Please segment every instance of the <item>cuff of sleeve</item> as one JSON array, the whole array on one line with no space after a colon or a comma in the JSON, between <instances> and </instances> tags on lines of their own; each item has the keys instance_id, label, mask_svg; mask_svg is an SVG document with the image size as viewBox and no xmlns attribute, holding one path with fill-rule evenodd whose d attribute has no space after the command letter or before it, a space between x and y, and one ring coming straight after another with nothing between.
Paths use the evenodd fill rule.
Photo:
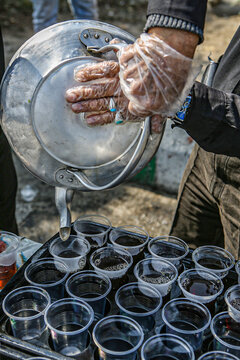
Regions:
<instances>
[{"instance_id":1,"label":"cuff of sleeve","mask_svg":"<svg viewBox=\"0 0 240 360\"><path fill-rule=\"evenodd\" d=\"M147 21L144 28L144 32L146 32L150 29L154 27L158 27L173 28L188 31L198 35L199 37L199 44L203 42L203 30L196 25L190 22L177 18L174 17L161 14L152 14L148 16Z\"/></svg>"}]
</instances>

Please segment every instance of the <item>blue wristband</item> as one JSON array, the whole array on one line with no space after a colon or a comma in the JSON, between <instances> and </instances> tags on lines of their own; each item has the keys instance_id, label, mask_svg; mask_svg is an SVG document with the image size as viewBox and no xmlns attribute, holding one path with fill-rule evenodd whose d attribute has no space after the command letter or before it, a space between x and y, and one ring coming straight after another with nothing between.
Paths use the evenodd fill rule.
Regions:
<instances>
[{"instance_id":1,"label":"blue wristband","mask_svg":"<svg viewBox=\"0 0 240 360\"><path fill-rule=\"evenodd\" d=\"M181 108L176 114L174 118L174 120L176 120L180 122L183 122L185 118L186 114L191 102L192 98L191 94L189 95L188 95L184 102L184 103Z\"/></svg>"}]
</instances>

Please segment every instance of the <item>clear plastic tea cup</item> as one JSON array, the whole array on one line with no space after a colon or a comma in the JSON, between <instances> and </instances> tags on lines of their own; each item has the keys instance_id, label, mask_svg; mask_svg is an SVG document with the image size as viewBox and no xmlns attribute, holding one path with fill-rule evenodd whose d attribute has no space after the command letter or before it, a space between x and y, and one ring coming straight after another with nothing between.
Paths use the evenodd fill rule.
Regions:
<instances>
[{"instance_id":1,"label":"clear plastic tea cup","mask_svg":"<svg viewBox=\"0 0 240 360\"><path fill-rule=\"evenodd\" d=\"M45 289L49 294L51 298L52 302L64 297L65 282L69 274L69 269L67 265L61 261L56 259L50 258L42 258L29 264L26 268L24 272L25 279L27 280L29 284Z\"/></svg>"},{"instance_id":2,"label":"clear plastic tea cup","mask_svg":"<svg viewBox=\"0 0 240 360\"><path fill-rule=\"evenodd\" d=\"M73 273L80 270L84 269L87 261L87 255L90 250L90 245L87 240L74 235L70 235L69 239L63 242L60 237L55 239L50 243L49 247L49 251L53 258L61 261L68 266L70 272ZM57 262L56 265L57 267Z\"/></svg>"},{"instance_id":3,"label":"clear plastic tea cup","mask_svg":"<svg viewBox=\"0 0 240 360\"><path fill-rule=\"evenodd\" d=\"M48 331L44 319L44 315L51 302L50 296L47 291L37 287L31 286L25 286L13 290L3 299L2 307L5 314L9 317L13 335L20 340L27 341L33 344L42 346L42 344L46 345L48 342Z\"/></svg>"},{"instance_id":4,"label":"clear plastic tea cup","mask_svg":"<svg viewBox=\"0 0 240 360\"><path fill-rule=\"evenodd\" d=\"M206 246L202 246L195 249L192 254L192 259L195 264L195 268L205 270L211 271L217 275L221 278L224 278L228 274L229 270L233 267L235 263L235 259L231 253L220 247L207 245Z\"/></svg>"},{"instance_id":5,"label":"clear plastic tea cup","mask_svg":"<svg viewBox=\"0 0 240 360\"><path fill-rule=\"evenodd\" d=\"M171 334L160 334L149 338L143 345L141 351L141 360L195 360L194 352L192 348L187 341L178 336Z\"/></svg>"},{"instance_id":6,"label":"clear plastic tea cup","mask_svg":"<svg viewBox=\"0 0 240 360\"><path fill-rule=\"evenodd\" d=\"M94 319L94 312L90 305L85 302L75 298L64 298L53 303L49 306L45 314L45 322L50 330L53 346L55 351L70 357L78 358L87 347L88 335L88 330Z\"/></svg>"},{"instance_id":7,"label":"clear plastic tea cup","mask_svg":"<svg viewBox=\"0 0 240 360\"><path fill-rule=\"evenodd\" d=\"M101 247L105 244L108 238L108 235L112 227L110 220L106 217L101 215L96 215L85 215L80 217L74 222L73 227L74 231L76 232L78 236L85 238L89 243L92 249L97 249L95 248Z\"/></svg>"},{"instance_id":8,"label":"clear plastic tea cup","mask_svg":"<svg viewBox=\"0 0 240 360\"><path fill-rule=\"evenodd\" d=\"M103 318L99 321L95 326L92 333L94 342L98 349L99 360L136 360L137 352L142 344L144 335L142 329L138 323L134 320L128 317L120 315L114 315Z\"/></svg>"},{"instance_id":9,"label":"clear plastic tea cup","mask_svg":"<svg viewBox=\"0 0 240 360\"><path fill-rule=\"evenodd\" d=\"M66 285L66 290L70 297L77 298L86 302L93 308L94 312L94 319L97 320L101 319L105 313L107 295L108 295L112 287L110 279L107 276L100 273L99 274L94 271L89 270L85 271L78 272L74 274L67 280Z\"/></svg>"},{"instance_id":10,"label":"clear plastic tea cup","mask_svg":"<svg viewBox=\"0 0 240 360\"><path fill-rule=\"evenodd\" d=\"M235 321L229 316L228 312L222 312L215 315L212 320L211 325L211 331L214 338L213 343L213 350L221 351L229 353L234 355L238 357L240 354L240 323Z\"/></svg>"},{"instance_id":11,"label":"clear plastic tea cup","mask_svg":"<svg viewBox=\"0 0 240 360\"><path fill-rule=\"evenodd\" d=\"M240 323L240 284L228 288L224 295L224 298L226 303L228 307L228 312L229 314L235 321Z\"/></svg>"}]
</instances>

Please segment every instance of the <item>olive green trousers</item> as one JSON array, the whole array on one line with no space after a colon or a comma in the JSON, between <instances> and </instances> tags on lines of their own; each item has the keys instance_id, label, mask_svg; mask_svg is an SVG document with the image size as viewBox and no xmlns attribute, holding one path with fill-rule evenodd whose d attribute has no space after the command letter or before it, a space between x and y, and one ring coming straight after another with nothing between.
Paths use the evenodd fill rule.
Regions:
<instances>
[{"instance_id":1,"label":"olive green trousers","mask_svg":"<svg viewBox=\"0 0 240 360\"><path fill-rule=\"evenodd\" d=\"M205 245L213 245L223 247L234 255L236 259L240 259L240 163L240 159L206 152L196 144L186 166L179 190L178 202L170 234L178 237L186 241L189 245L193 247Z\"/></svg>"}]
</instances>

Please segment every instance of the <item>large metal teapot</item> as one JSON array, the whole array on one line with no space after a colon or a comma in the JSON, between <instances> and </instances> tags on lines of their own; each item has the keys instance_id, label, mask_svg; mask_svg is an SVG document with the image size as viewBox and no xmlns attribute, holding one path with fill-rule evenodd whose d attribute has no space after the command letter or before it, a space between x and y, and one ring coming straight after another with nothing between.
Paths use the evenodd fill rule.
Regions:
<instances>
[{"instance_id":1,"label":"large metal teapot","mask_svg":"<svg viewBox=\"0 0 240 360\"><path fill-rule=\"evenodd\" d=\"M71 111L64 98L65 92L68 88L78 85L73 78L74 70L77 66L92 63L106 59L117 59L112 47L108 45L111 39L118 38L127 43L131 43L135 40L133 36L117 27L102 22L92 21L73 20L54 25L38 33L25 42L12 58L4 75L1 87L1 99L2 113L1 122L2 128L13 150L28 170L41 180L56 187L56 204L60 214L60 233L63 238L67 238L71 221L68 205L71 201L73 190L89 191L112 188L141 170L150 160L157 150L163 134L150 134L150 119L133 123L127 122L123 125L119 126L112 124L91 128L86 123L83 116L75 114ZM105 49L97 53L97 49Z\"/></svg>"}]
</instances>

